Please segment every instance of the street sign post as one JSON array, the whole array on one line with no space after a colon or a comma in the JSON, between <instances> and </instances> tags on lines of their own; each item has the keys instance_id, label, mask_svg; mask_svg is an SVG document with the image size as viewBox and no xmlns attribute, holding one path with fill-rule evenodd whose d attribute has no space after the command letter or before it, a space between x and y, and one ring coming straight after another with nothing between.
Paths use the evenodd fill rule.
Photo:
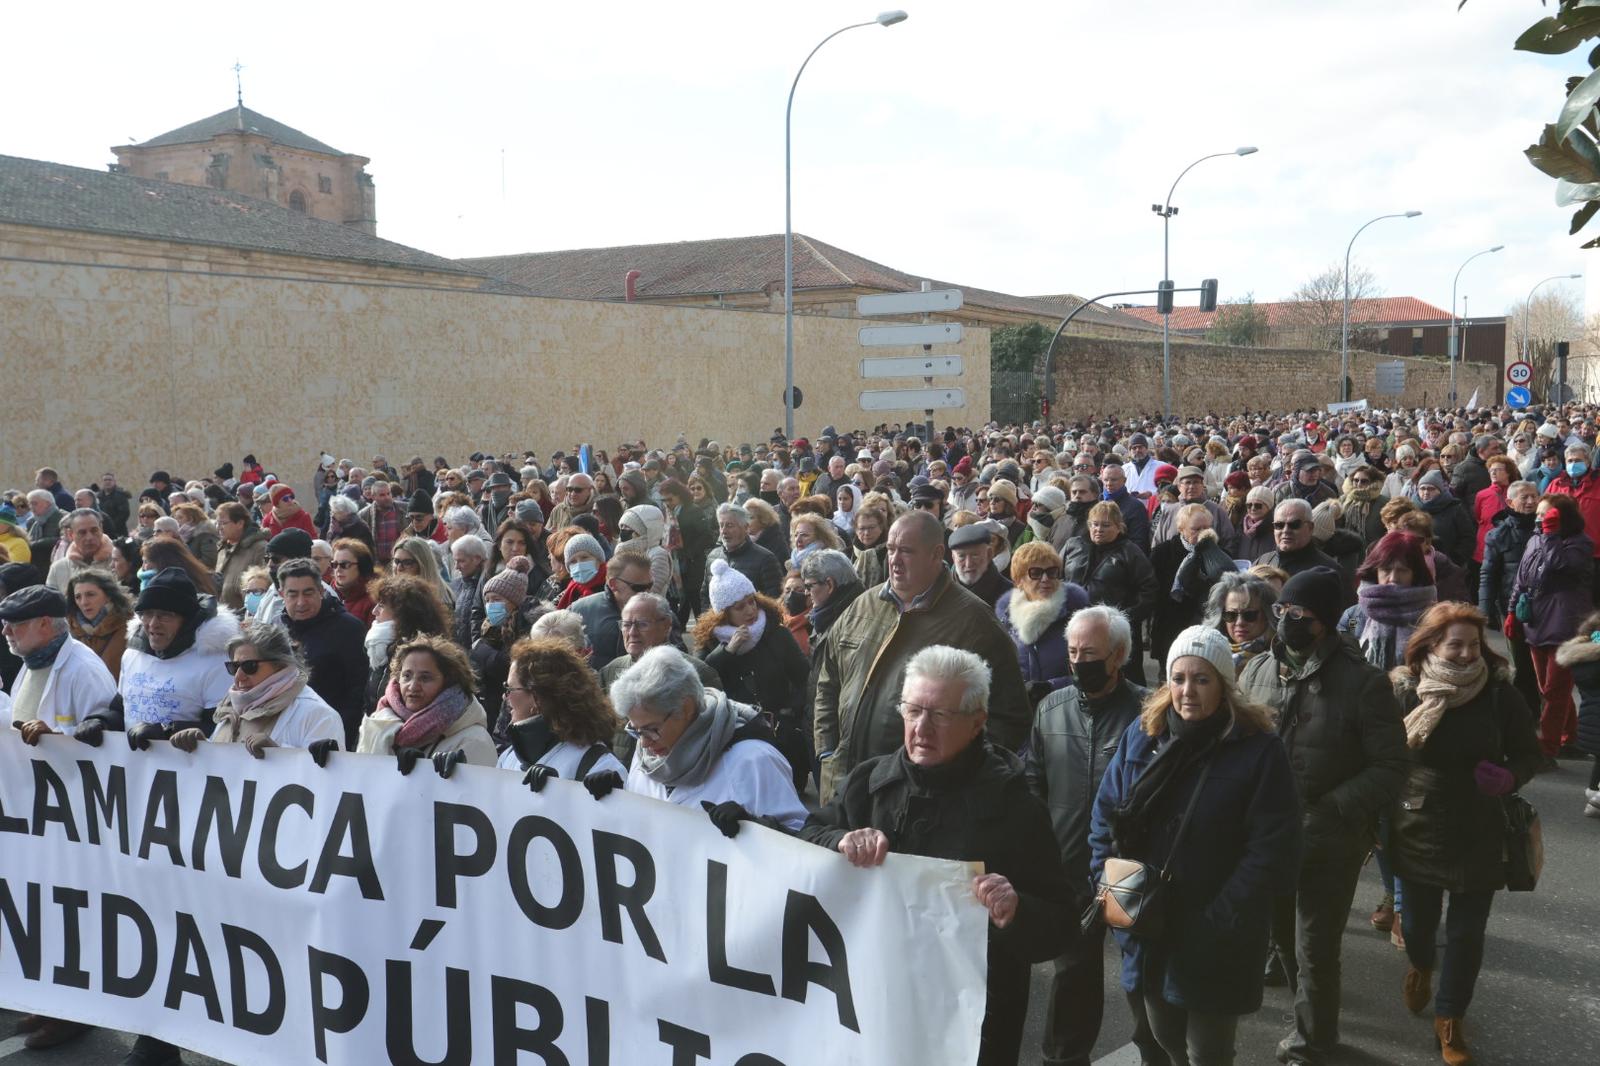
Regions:
<instances>
[{"instance_id":1,"label":"street sign post","mask_svg":"<svg viewBox=\"0 0 1600 1066\"><path fill-rule=\"evenodd\" d=\"M865 411L908 410L920 409L930 412L934 410L965 407L964 389L958 388L933 388L865 391L860 394L860 407Z\"/></svg>"},{"instance_id":2,"label":"street sign post","mask_svg":"<svg viewBox=\"0 0 1600 1066\"><path fill-rule=\"evenodd\" d=\"M864 295L857 298L857 313L866 317L881 315L919 314L956 311L963 305L963 294L959 289L930 290Z\"/></svg>"},{"instance_id":3,"label":"street sign post","mask_svg":"<svg viewBox=\"0 0 1600 1066\"><path fill-rule=\"evenodd\" d=\"M1522 386L1514 386L1507 391L1506 402L1514 408L1526 408L1531 402L1532 398L1530 390Z\"/></svg>"},{"instance_id":4,"label":"street sign post","mask_svg":"<svg viewBox=\"0 0 1600 1066\"><path fill-rule=\"evenodd\" d=\"M894 346L901 347L956 343L963 339L963 325L957 322L935 322L917 325L899 325L864 327L859 330L859 343L867 347Z\"/></svg>"},{"instance_id":5,"label":"street sign post","mask_svg":"<svg viewBox=\"0 0 1600 1066\"><path fill-rule=\"evenodd\" d=\"M865 358L860 361L860 376L864 378L892 378L911 377L962 376L964 372L963 356L958 355L939 356L884 358Z\"/></svg>"},{"instance_id":6,"label":"street sign post","mask_svg":"<svg viewBox=\"0 0 1600 1066\"><path fill-rule=\"evenodd\" d=\"M1526 386L1530 384L1533 376L1533 366L1526 361L1518 360L1509 364L1506 373L1506 379L1512 386Z\"/></svg>"}]
</instances>

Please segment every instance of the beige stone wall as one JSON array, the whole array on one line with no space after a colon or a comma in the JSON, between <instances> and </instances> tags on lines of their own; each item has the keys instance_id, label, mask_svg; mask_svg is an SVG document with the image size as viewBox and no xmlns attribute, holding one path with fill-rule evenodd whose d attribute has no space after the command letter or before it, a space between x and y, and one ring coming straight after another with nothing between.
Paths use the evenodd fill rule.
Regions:
<instances>
[{"instance_id":1,"label":"beige stone wall","mask_svg":"<svg viewBox=\"0 0 1600 1066\"><path fill-rule=\"evenodd\" d=\"M0 448L0 486L25 487L38 465L54 465L74 488L110 469L135 488L157 467L193 477L250 452L304 491L321 450L364 462L380 451L396 462L415 453L459 460L472 450L570 449L580 440L611 450L623 438L670 446L679 433L731 442L763 440L783 423L783 317L764 313L517 297L367 283L224 276L194 271L20 261L16 242L0 241L0 371L8 414ZM858 407L859 320L803 316L796 321L796 379L805 394L796 431L814 438L824 424L852 427L921 419L921 411L864 413ZM989 418L988 332L970 329L957 349L967 355L966 409L938 412L938 425L977 425ZM873 383L874 387L916 387L919 381ZM872 355L919 354L878 349Z\"/></svg>"}]
</instances>

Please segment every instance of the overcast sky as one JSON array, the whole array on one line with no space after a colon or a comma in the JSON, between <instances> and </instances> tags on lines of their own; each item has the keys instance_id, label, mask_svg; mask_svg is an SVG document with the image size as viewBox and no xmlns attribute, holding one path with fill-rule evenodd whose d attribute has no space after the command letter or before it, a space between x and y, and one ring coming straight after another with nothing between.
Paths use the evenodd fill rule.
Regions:
<instances>
[{"instance_id":1,"label":"overcast sky","mask_svg":"<svg viewBox=\"0 0 1600 1066\"><path fill-rule=\"evenodd\" d=\"M1504 243L1463 272L1460 288L1474 314L1500 313L1546 275L1584 271L1587 264L1546 179L1520 153L1559 112L1563 80L1582 60L1512 52L1512 39L1549 9L1527 0L1420 0L1087 2L1083 0L907 0L908 22L850 30L820 51L801 81L794 114L794 227L798 231L915 274L1021 294L1153 287L1161 275L1162 224L1150 211L1185 165L1207 153L1257 144L1258 155L1208 160L1185 177L1174 198L1171 269L1180 286L1217 275L1225 298L1283 299L1308 275L1341 260L1352 233L1374 215L1420 208L1421 218L1379 222L1360 236L1354 259L1374 272L1383 291L1449 306L1453 273L1473 251ZM789 3L613 0L607 4L165 5L26 5L8 12L1 152L98 168L111 161L109 146L151 136L232 106L234 59L243 62L246 105L373 162L380 236L453 257L782 232L783 110L790 79L810 48L835 28L876 15L872 0L808 0Z\"/></svg>"}]
</instances>

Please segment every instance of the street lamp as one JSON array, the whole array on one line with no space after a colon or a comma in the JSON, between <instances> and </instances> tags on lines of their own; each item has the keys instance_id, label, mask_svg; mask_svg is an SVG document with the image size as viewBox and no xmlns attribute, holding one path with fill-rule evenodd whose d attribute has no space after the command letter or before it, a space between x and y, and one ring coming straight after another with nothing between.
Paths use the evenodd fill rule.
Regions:
<instances>
[{"instance_id":1,"label":"street lamp","mask_svg":"<svg viewBox=\"0 0 1600 1066\"><path fill-rule=\"evenodd\" d=\"M909 17L904 10L891 10L879 14L874 20L847 25L828 35L808 54L795 75L788 98L785 116L785 231L784 250L785 272L785 434L788 439L794 439L794 416L793 259L791 195L791 126L793 99L800 77L816 52L835 37L851 29L874 25L889 27L904 21Z\"/></svg>"},{"instance_id":2,"label":"street lamp","mask_svg":"<svg viewBox=\"0 0 1600 1066\"><path fill-rule=\"evenodd\" d=\"M1163 217L1163 283L1170 280L1169 252L1170 244L1169 239L1170 219L1178 210L1170 205L1177 185L1188 172L1200 163L1210 159L1228 156L1246 156L1258 152L1258 147L1244 146L1229 152L1214 153L1204 156L1185 167L1172 184L1164 204L1152 204L1152 211ZM1170 384L1170 343L1169 332L1170 312L1162 313L1163 337L1163 372L1164 420L1170 420L1172 413L1172 404Z\"/></svg>"},{"instance_id":3,"label":"street lamp","mask_svg":"<svg viewBox=\"0 0 1600 1066\"><path fill-rule=\"evenodd\" d=\"M1459 278L1466 265L1479 256L1502 251L1505 245L1497 245L1475 253L1463 262L1456 273L1452 283L1451 324L1449 333L1448 350L1450 369L1450 401L1453 408L1457 400L1456 369L1458 350L1458 330L1456 312L1456 294Z\"/></svg>"},{"instance_id":4,"label":"street lamp","mask_svg":"<svg viewBox=\"0 0 1600 1066\"><path fill-rule=\"evenodd\" d=\"M1341 337L1341 377L1340 388L1341 402L1349 402L1349 363L1348 344L1350 297L1349 290L1349 265L1351 250L1356 240L1364 229L1378 221L1391 218L1411 218L1419 216L1422 212L1418 210L1409 210L1402 213L1392 213L1379 216L1370 220L1357 230L1348 244L1344 267L1343 290L1343 307Z\"/></svg>"},{"instance_id":5,"label":"street lamp","mask_svg":"<svg viewBox=\"0 0 1600 1066\"><path fill-rule=\"evenodd\" d=\"M1520 357L1523 362L1527 362L1528 356L1528 327L1531 314L1531 301L1537 289L1550 281L1561 280L1576 280L1582 278L1581 272L1567 275L1556 275L1545 278L1535 284L1530 290L1521 315L1521 328Z\"/></svg>"}]
</instances>

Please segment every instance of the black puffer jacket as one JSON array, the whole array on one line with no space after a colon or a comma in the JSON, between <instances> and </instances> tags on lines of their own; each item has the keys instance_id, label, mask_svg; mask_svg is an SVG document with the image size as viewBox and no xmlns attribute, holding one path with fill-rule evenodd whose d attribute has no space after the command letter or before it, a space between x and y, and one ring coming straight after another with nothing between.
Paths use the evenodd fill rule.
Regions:
<instances>
[{"instance_id":1,"label":"black puffer jacket","mask_svg":"<svg viewBox=\"0 0 1600 1066\"><path fill-rule=\"evenodd\" d=\"M371 708L365 706L365 693L368 674L368 662L364 646L366 627L359 619L348 613L337 596L325 594L319 614L304 622L298 622L285 615L284 621L291 637L300 647L310 669L309 686L340 715L346 733L344 751L354 751L357 732L363 717Z\"/></svg>"},{"instance_id":2,"label":"black puffer jacket","mask_svg":"<svg viewBox=\"0 0 1600 1066\"><path fill-rule=\"evenodd\" d=\"M1124 611L1135 625L1149 617L1155 606L1158 594L1156 577L1150 559L1125 535L1106 545L1096 545L1085 536L1069 539L1063 554L1065 580L1078 584L1088 591L1091 603L1114 606Z\"/></svg>"},{"instance_id":3,"label":"black puffer jacket","mask_svg":"<svg viewBox=\"0 0 1600 1066\"><path fill-rule=\"evenodd\" d=\"M1508 509L1495 516L1493 529L1487 534L1477 593L1479 607L1492 624L1497 624L1512 608L1512 592L1520 562L1535 528L1535 514L1521 515Z\"/></svg>"},{"instance_id":4,"label":"black puffer jacket","mask_svg":"<svg viewBox=\"0 0 1600 1066\"><path fill-rule=\"evenodd\" d=\"M1436 549L1448 556L1460 566L1465 566L1471 559L1476 543L1476 523L1469 510L1460 499L1441 495L1433 500L1419 504L1421 510L1429 515L1433 523L1434 543Z\"/></svg>"},{"instance_id":5,"label":"black puffer jacket","mask_svg":"<svg viewBox=\"0 0 1600 1066\"><path fill-rule=\"evenodd\" d=\"M1405 881L1431 885L1455 892L1498 890L1505 886L1503 803L1500 798L1483 795L1476 787L1474 770L1480 761L1491 761L1511 771L1519 787L1531 780L1541 757L1532 715L1509 680L1496 676L1470 702L1447 709L1422 748L1411 751L1407 775L1391 820L1391 833L1388 846L1396 874ZM1402 669L1395 671L1395 685L1405 714L1418 704L1412 676Z\"/></svg>"},{"instance_id":6,"label":"black puffer jacket","mask_svg":"<svg viewBox=\"0 0 1600 1066\"><path fill-rule=\"evenodd\" d=\"M1307 855L1317 851L1360 851L1373 842L1378 814L1392 807L1407 767L1405 733L1393 690L1384 672L1366 662L1358 646L1331 632L1316 646L1299 669L1290 667L1282 644L1250 661L1238 683L1246 697L1272 708L1278 717L1277 730L1285 745L1304 814L1304 848Z\"/></svg>"}]
</instances>

